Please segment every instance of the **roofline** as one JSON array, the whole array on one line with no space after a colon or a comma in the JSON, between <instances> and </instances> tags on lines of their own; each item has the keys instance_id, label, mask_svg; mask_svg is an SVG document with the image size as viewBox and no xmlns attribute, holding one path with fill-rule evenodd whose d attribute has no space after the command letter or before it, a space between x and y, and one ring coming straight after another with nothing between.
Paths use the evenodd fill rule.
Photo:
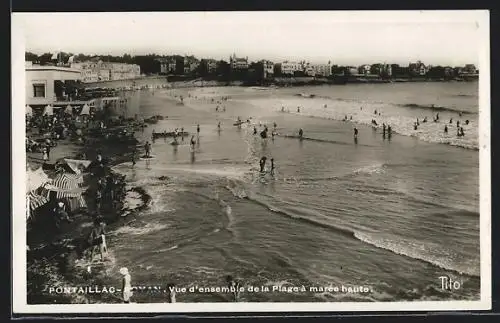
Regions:
<instances>
[{"instance_id":1,"label":"roofline","mask_svg":"<svg viewBox=\"0 0 500 323\"><path fill-rule=\"evenodd\" d=\"M76 73L81 74L81 71L76 69L67 68L61 67L40 67L34 66L32 67L27 67L26 66L25 71L61 71L65 72Z\"/></svg>"}]
</instances>

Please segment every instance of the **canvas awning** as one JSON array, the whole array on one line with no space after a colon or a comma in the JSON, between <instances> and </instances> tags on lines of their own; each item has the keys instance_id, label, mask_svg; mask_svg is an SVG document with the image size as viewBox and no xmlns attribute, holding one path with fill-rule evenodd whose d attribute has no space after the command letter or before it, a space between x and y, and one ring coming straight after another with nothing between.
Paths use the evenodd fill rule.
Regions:
<instances>
[{"instance_id":1,"label":"canvas awning","mask_svg":"<svg viewBox=\"0 0 500 323\"><path fill-rule=\"evenodd\" d=\"M81 197L82 193L83 193L84 189L79 186L83 183L83 179L81 175L77 175L65 173L61 173L53 179L51 184L44 185L48 191L55 191L57 194L57 198L76 197Z\"/></svg>"},{"instance_id":2,"label":"canvas awning","mask_svg":"<svg viewBox=\"0 0 500 323\"><path fill-rule=\"evenodd\" d=\"M84 171L91 163L91 161L87 160L81 160L69 159L65 158L61 160L60 159L59 163L67 165L75 174L81 174L83 169Z\"/></svg>"},{"instance_id":3,"label":"canvas awning","mask_svg":"<svg viewBox=\"0 0 500 323\"><path fill-rule=\"evenodd\" d=\"M27 192L31 192L41 187L50 182L50 178L48 176L43 170L41 167L34 171L31 170L27 170L26 191Z\"/></svg>"},{"instance_id":4,"label":"canvas awning","mask_svg":"<svg viewBox=\"0 0 500 323\"><path fill-rule=\"evenodd\" d=\"M89 115L90 113L90 108L88 104L85 104L82 109L80 113L80 115Z\"/></svg>"},{"instance_id":5,"label":"canvas awning","mask_svg":"<svg viewBox=\"0 0 500 323\"><path fill-rule=\"evenodd\" d=\"M68 105L65 109L65 110L64 112L68 114L73 114L73 107L70 105Z\"/></svg>"},{"instance_id":6,"label":"canvas awning","mask_svg":"<svg viewBox=\"0 0 500 323\"><path fill-rule=\"evenodd\" d=\"M44 109L43 115L45 115L52 116L53 114L53 107L51 105L47 105Z\"/></svg>"},{"instance_id":7,"label":"canvas awning","mask_svg":"<svg viewBox=\"0 0 500 323\"><path fill-rule=\"evenodd\" d=\"M33 110L31 106L27 105L25 107L25 114L29 116L32 116L33 114Z\"/></svg>"}]
</instances>

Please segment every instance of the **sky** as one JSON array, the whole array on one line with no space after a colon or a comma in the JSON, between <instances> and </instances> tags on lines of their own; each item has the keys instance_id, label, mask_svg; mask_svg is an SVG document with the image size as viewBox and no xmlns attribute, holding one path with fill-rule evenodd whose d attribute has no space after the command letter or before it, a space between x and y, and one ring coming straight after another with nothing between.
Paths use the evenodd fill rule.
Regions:
<instances>
[{"instance_id":1,"label":"sky","mask_svg":"<svg viewBox=\"0 0 500 323\"><path fill-rule=\"evenodd\" d=\"M122 55L126 53L134 55L153 53L167 55L193 55L200 58L228 59L234 53L239 57L247 57L251 60L267 59L277 62L285 60L305 60L314 63L328 63L343 65L354 65L378 63L406 64L420 60L427 64L460 66L469 63L478 64L479 54L485 32L489 32L489 21L484 11L283 11L279 12L174 12L98 13L13 13L12 28L23 28L26 50L39 54L58 51L103 55Z\"/></svg>"}]
</instances>

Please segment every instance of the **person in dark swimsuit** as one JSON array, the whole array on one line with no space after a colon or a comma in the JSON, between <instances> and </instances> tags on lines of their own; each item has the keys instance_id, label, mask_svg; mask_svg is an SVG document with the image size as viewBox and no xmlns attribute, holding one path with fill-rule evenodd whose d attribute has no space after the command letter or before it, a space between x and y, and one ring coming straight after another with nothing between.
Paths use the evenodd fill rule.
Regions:
<instances>
[{"instance_id":1,"label":"person in dark swimsuit","mask_svg":"<svg viewBox=\"0 0 500 323\"><path fill-rule=\"evenodd\" d=\"M354 138L357 139L358 135L358 130L355 126L354 128Z\"/></svg>"},{"instance_id":2,"label":"person in dark swimsuit","mask_svg":"<svg viewBox=\"0 0 500 323\"><path fill-rule=\"evenodd\" d=\"M301 129L303 128L299 129L299 136L302 140L303 136L303 129Z\"/></svg>"},{"instance_id":3,"label":"person in dark swimsuit","mask_svg":"<svg viewBox=\"0 0 500 323\"><path fill-rule=\"evenodd\" d=\"M263 156L260 160L259 163L260 167L260 171L261 173L265 171L265 166L267 158L268 157Z\"/></svg>"}]
</instances>

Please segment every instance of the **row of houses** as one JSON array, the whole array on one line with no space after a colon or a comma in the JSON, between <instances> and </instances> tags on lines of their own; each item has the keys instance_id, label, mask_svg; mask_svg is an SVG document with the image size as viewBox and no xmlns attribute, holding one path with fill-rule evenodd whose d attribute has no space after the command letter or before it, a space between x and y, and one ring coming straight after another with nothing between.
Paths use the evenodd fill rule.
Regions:
<instances>
[{"instance_id":1,"label":"row of houses","mask_svg":"<svg viewBox=\"0 0 500 323\"><path fill-rule=\"evenodd\" d=\"M271 78L274 76L294 76L298 75L316 77L328 77L334 74L343 74L371 76L383 76L390 77L396 75L425 76L433 69L433 66L427 65L420 61L415 62L403 67L396 64L379 63L375 64L364 64L360 66L347 66L339 67L328 62L327 64L314 64L304 61L286 61L274 63L268 60L262 60L254 63L249 62L248 57L239 57L234 54L229 57L228 65L231 71L236 72L245 72L260 65L264 78ZM165 59L159 59L160 63L160 73L165 74L169 74L186 75L196 73L199 66L203 65L207 74L215 73L222 62L212 59L203 59L199 60L192 56L183 57L179 56ZM452 75L477 74L478 72L474 64L468 64L463 67L444 67L445 73Z\"/></svg>"},{"instance_id":2,"label":"row of houses","mask_svg":"<svg viewBox=\"0 0 500 323\"><path fill-rule=\"evenodd\" d=\"M82 82L89 83L103 81L110 81L132 79L140 77L141 73L140 66L135 64L131 64L111 62L103 62L102 60L93 61L72 63L69 66L73 69L80 70Z\"/></svg>"}]
</instances>

